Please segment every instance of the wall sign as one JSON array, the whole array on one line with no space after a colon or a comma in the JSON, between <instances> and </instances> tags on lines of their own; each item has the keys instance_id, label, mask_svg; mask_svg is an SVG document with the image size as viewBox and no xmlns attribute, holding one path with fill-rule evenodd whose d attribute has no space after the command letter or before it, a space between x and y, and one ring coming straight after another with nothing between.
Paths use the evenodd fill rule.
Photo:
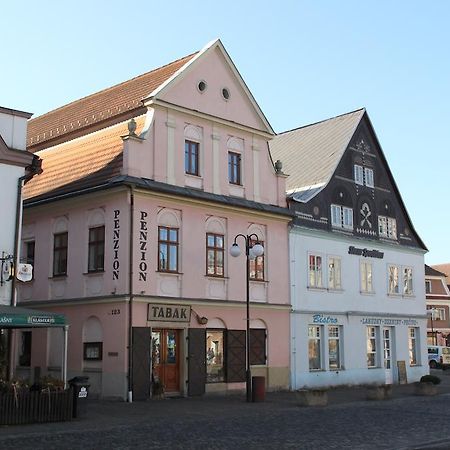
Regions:
<instances>
[{"instance_id":1,"label":"wall sign","mask_svg":"<svg viewBox=\"0 0 450 450\"><path fill-rule=\"evenodd\" d=\"M361 323L367 325L378 325L393 326L397 325L416 326L418 325L418 321L414 319L404 319L382 318L373 318L367 317L361 319Z\"/></svg>"},{"instance_id":2,"label":"wall sign","mask_svg":"<svg viewBox=\"0 0 450 450\"><path fill-rule=\"evenodd\" d=\"M350 246L348 250L348 254L358 255L361 256L366 257L370 257L382 259L384 257L384 253L374 249L370 250L366 248L362 249L363 248L357 248L353 246Z\"/></svg>"},{"instance_id":3,"label":"wall sign","mask_svg":"<svg viewBox=\"0 0 450 450\"><path fill-rule=\"evenodd\" d=\"M338 323L338 319L337 317L325 316L322 314L317 314L313 315L313 323L328 324L336 324Z\"/></svg>"},{"instance_id":4,"label":"wall sign","mask_svg":"<svg viewBox=\"0 0 450 450\"><path fill-rule=\"evenodd\" d=\"M148 304L148 321L155 321L178 322L190 322L191 311L191 307L182 305L162 304Z\"/></svg>"},{"instance_id":5,"label":"wall sign","mask_svg":"<svg viewBox=\"0 0 450 450\"><path fill-rule=\"evenodd\" d=\"M139 267L139 281L147 281L147 271L148 267L147 260L147 252L148 236L147 219L148 213L144 211L140 211L140 215L139 240L140 258Z\"/></svg>"},{"instance_id":6,"label":"wall sign","mask_svg":"<svg viewBox=\"0 0 450 450\"><path fill-rule=\"evenodd\" d=\"M114 210L113 229L113 265L112 263L113 269L113 280L118 280L119 278L120 261L119 260L119 249L120 227L120 220L119 218L120 214L120 210Z\"/></svg>"}]
</instances>

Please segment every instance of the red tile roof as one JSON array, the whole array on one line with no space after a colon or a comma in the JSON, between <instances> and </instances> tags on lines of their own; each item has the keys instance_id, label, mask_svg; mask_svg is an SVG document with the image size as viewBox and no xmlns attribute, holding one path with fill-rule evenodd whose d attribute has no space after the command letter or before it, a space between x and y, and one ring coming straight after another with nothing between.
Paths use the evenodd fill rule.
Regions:
<instances>
[{"instance_id":1,"label":"red tile roof","mask_svg":"<svg viewBox=\"0 0 450 450\"><path fill-rule=\"evenodd\" d=\"M169 78L186 63L198 53L194 53L166 65L104 90L68 104L29 121L28 125L27 146L30 151L36 151L68 140L91 131L94 126L102 128L120 120L121 116L127 116L123 119L142 114L142 100Z\"/></svg>"}]
</instances>

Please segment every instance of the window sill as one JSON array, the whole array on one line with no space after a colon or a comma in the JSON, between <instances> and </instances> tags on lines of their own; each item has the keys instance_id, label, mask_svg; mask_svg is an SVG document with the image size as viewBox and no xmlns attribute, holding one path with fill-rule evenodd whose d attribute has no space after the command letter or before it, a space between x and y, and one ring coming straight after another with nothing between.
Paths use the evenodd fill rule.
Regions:
<instances>
[{"instance_id":1,"label":"window sill","mask_svg":"<svg viewBox=\"0 0 450 450\"><path fill-rule=\"evenodd\" d=\"M60 274L62 275L57 275L49 276L48 279L61 280L65 279L69 276L66 274Z\"/></svg>"},{"instance_id":2,"label":"window sill","mask_svg":"<svg viewBox=\"0 0 450 450\"><path fill-rule=\"evenodd\" d=\"M375 369L379 369L382 367L380 366L374 366L372 367L368 367L369 370Z\"/></svg>"},{"instance_id":3,"label":"window sill","mask_svg":"<svg viewBox=\"0 0 450 450\"><path fill-rule=\"evenodd\" d=\"M90 276L95 276L104 275L105 271L103 270L98 270L96 271L92 271L84 272L83 275Z\"/></svg>"},{"instance_id":4,"label":"window sill","mask_svg":"<svg viewBox=\"0 0 450 450\"><path fill-rule=\"evenodd\" d=\"M326 372L326 370L321 368L322 369L309 369L310 374L311 373Z\"/></svg>"},{"instance_id":5,"label":"window sill","mask_svg":"<svg viewBox=\"0 0 450 450\"><path fill-rule=\"evenodd\" d=\"M203 177L199 174L192 173L186 172L185 171L185 176L188 177L197 178L195 179L199 178L201 178Z\"/></svg>"},{"instance_id":6,"label":"window sill","mask_svg":"<svg viewBox=\"0 0 450 450\"><path fill-rule=\"evenodd\" d=\"M375 291L360 291L361 296L362 295L369 296L374 296L376 294Z\"/></svg>"},{"instance_id":7,"label":"window sill","mask_svg":"<svg viewBox=\"0 0 450 450\"><path fill-rule=\"evenodd\" d=\"M390 292L387 293L388 297L400 299L402 298L402 294L398 293L388 293Z\"/></svg>"},{"instance_id":8,"label":"window sill","mask_svg":"<svg viewBox=\"0 0 450 450\"><path fill-rule=\"evenodd\" d=\"M205 274L205 278L209 278L217 280L218 279L228 279L230 278L223 275L217 275L209 274Z\"/></svg>"},{"instance_id":9,"label":"window sill","mask_svg":"<svg viewBox=\"0 0 450 450\"><path fill-rule=\"evenodd\" d=\"M413 294L403 294L403 296L401 297L409 299L414 299L416 296Z\"/></svg>"},{"instance_id":10,"label":"window sill","mask_svg":"<svg viewBox=\"0 0 450 450\"><path fill-rule=\"evenodd\" d=\"M183 275L183 273L182 272L168 271L157 270L156 273L165 275L169 275L176 276Z\"/></svg>"},{"instance_id":11,"label":"window sill","mask_svg":"<svg viewBox=\"0 0 450 450\"><path fill-rule=\"evenodd\" d=\"M251 279L250 277L249 282L254 283L268 283L268 280L262 279Z\"/></svg>"},{"instance_id":12,"label":"window sill","mask_svg":"<svg viewBox=\"0 0 450 450\"><path fill-rule=\"evenodd\" d=\"M342 293L345 291L341 288L327 288L327 291L331 293Z\"/></svg>"},{"instance_id":13,"label":"window sill","mask_svg":"<svg viewBox=\"0 0 450 450\"><path fill-rule=\"evenodd\" d=\"M324 292L328 290L324 287L307 286L307 289L313 291L322 291Z\"/></svg>"}]
</instances>

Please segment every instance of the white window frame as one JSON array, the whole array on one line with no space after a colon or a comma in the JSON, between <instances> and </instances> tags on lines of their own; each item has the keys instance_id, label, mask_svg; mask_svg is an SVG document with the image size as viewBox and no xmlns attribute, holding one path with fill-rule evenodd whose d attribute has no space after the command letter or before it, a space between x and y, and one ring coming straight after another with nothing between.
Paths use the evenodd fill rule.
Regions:
<instances>
[{"instance_id":1,"label":"white window frame","mask_svg":"<svg viewBox=\"0 0 450 450\"><path fill-rule=\"evenodd\" d=\"M387 282L388 284L387 289L388 295L401 295L400 286L400 282L401 266L393 264L388 264L387 271ZM392 278L391 276L392 273Z\"/></svg>"},{"instance_id":2,"label":"white window frame","mask_svg":"<svg viewBox=\"0 0 450 450\"><path fill-rule=\"evenodd\" d=\"M331 223L333 227L338 228L353 230L353 209L348 207L343 206L341 205L331 204Z\"/></svg>"},{"instance_id":3,"label":"white window frame","mask_svg":"<svg viewBox=\"0 0 450 450\"><path fill-rule=\"evenodd\" d=\"M420 365L418 348L419 349L419 327L408 327L408 341L409 363L410 366L415 366Z\"/></svg>"},{"instance_id":4,"label":"white window frame","mask_svg":"<svg viewBox=\"0 0 450 450\"><path fill-rule=\"evenodd\" d=\"M434 306L433 309L434 310L433 315L433 320L446 320L446 311L444 307L438 307Z\"/></svg>"},{"instance_id":5,"label":"white window frame","mask_svg":"<svg viewBox=\"0 0 450 450\"><path fill-rule=\"evenodd\" d=\"M403 295L407 296L411 296L414 294L413 273L413 268L408 266L404 266L402 269L403 289Z\"/></svg>"},{"instance_id":6,"label":"white window frame","mask_svg":"<svg viewBox=\"0 0 450 450\"><path fill-rule=\"evenodd\" d=\"M354 179L356 184L360 185L364 185L364 170L363 166L359 165L360 164L355 164L354 167Z\"/></svg>"},{"instance_id":7,"label":"white window frame","mask_svg":"<svg viewBox=\"0 0 450 450\"><path fill-rule=\"evenodd\" d=\"M360 260L360 292L364 294L370 294L374 293L373 286L373 263L364 259Z\"/></svg>"},{"instance_id":8,"label":"white window frame","mask_svg":"<svg viewBox=\"0 0 450 450\"><path fill-rule=\"evenodd\" d=\"M367 368L376 368L380 367L379 358L379 328L381 327L375 326L366 326L366 348ZM372 365L369 364L369 355L374 355L374 364ZM368 344L373 341L374 345L374 350L372 350L372 346Z\"/></svg>"},{"instance_id":9,"label":"white window frame","mask_svg":"<svg viewBox=\"0 0 450 450\"><path fill-rule=\"evenodd\" d=\"M378 216L378 228L380 237L388 238L389 239L397 239L397 230L396 219L391 217L383 216Z\"/></svg>"},{"instance_id":10,"label":"white window frame","mask_svg":"<svg viewBox=\"0 0 450 450\"><path fill-rule=\"evenodd\" d=\"M308 327L308 359L309 371L316 371L323 370L323 351L322 347L323 337L323 325L313 325L309 324ZM311 361L309 353L310 343L312 340L316 343L319 353L319 367L311 367Z\"/></svg>"},{"instance_id":11,"label":"white window frame","mask_svg":"<svg viewBox=\"0 0 450 450\"><path fill-rule=\"evenodd\" d=\"M374 172L372 168L365 167L364 170L364 175L365 185L372 188L374 187Z\"/></svg>"},{"instance_id":12,"label":"white window frame","mask_svg":"<svg viewBox=\"0 0 450 450\"><path fill-rule=\"evenodd\" d=\"M323 262L324 260L323 255L316 253L308 253L307 265L308 275L308 288L322 289L324 288L323 279ZM314 265L313 270L311 270L311 258L314 258ZM320 265L318 264L317 259L320 258Z\"/></svg>"},{"instance_id":13,"label":"white window frame","mask_svg":"<svg viewBox=\"0 0 450 450\"><path fill-rule=\"evenodd\" d=\"M342 344L341 346L342 340L342 326L338 325L329 325L327 330L328 334L328 368L331 372L331 370L339 370L343 368L343 363ZM338 362L336 367L332 367L330 361L330 341L337 341L337 358ZM331 331L337 330L336 334Z\"/></svg>"},{"instance_id":14,"label":"white window frame","mask_svg":"<svg viewBox=\"0 0 450 450\"><path fill-rule=\"evenodd\" d=\"M328 256L327 266L328 272L328 289L333 290L342 290L342 286L341 263L341 258L334 256Z\"/></svg>"},{"instance_id":15,"label":"white window frame","mask_svg":"<svg viewBox=\"0 0 450 450\"><path fill-rule=\"evenodd\" d=\"M431 280L425 280L425 290L426 294L431 294L432 292L432 284ZM429 286L428 288L426 287Z\"/></svg>"}]
</instances>

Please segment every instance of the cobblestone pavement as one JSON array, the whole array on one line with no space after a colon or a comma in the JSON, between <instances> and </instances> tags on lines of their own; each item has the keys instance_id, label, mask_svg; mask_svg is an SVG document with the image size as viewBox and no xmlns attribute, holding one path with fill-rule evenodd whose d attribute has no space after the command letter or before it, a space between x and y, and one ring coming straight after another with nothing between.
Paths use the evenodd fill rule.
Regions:
<instances>
[{"instance_id":1,"label":"cobblestone pavement","mask_svg":"<svg viewBox=\"0 0 450 450\"><path fill-rule=\"evenodd\" d=\"M298 407L294 393L268 393L265 403L246 403L243 396L168 399L128 404L119 402L89 402L86 417L71 422L10 427L0 427L0 449L151 449L155 448L188 449L278 449L283 448L306 449L450 449L450 373L442 373L444 381L440 395L433 397L418 397L412 395L412 386L396 386L393 399L381 401L365 401L365 389L337 389L330 392L330 404L325 407Z\"/></svg>"}]
</instances>

